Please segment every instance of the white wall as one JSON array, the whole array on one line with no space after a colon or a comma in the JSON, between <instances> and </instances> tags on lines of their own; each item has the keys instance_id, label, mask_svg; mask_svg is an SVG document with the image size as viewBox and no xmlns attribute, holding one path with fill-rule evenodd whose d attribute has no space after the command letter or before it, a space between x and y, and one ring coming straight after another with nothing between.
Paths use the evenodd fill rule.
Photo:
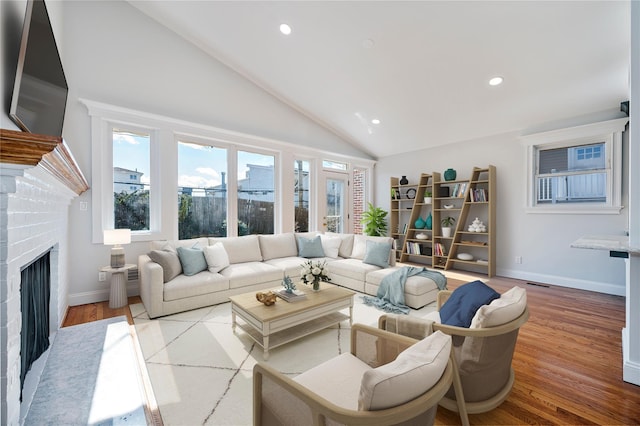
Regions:
<instances>
[{"instance_id":1,"label":"white wall","mask_svg":"<svg viewBox=\"0 0 640 426\"><path fill-rule=\"evenodd\" d=\"M310 147L321 146L327 151L363 158L369 157L336 136L278 100L177 36L123 1L64 1L61 8L64 24L62 31L62 58L70 91L64 130L64 136L83 172L91 184L91 159L90 120L86 109L77 99L82 98L259 136ZM70 264L71 280L69 303L73 305L108 299L108 283L98 282L98 269L109 261L109 247L91 243L91 197L95 194L90 190L74 201L71 207L71 248L78 256ZM137 263L137 256L148 251L148 243L135 243L125 247L127 263ZM88 202L89 210L80 211L80 202ZM129 292L138 294L134 285Z\"/></svg>"},{"instance_id":2,"label":"white wall","mask_svg":"<svg viewBox=\"0 0 640 426\"><path fill-rule=\"evenodd\" d=\"M526 192L526 149L518 139L519 134L513 133L462 142L445 148L434 148L408 154L379 159L376 168L376 203L389 210L389 177L406 175L410 182L416 182L420 173L442 172L450 167L457 170L458 179L469 178L473 166L484 167L491 164L497 167L496 228L496 269L497 275L536 282L554 284L620 295L625 295L625 260L608 257L606 251L571 249L570 244L581 236L589 234L603 234L622 235L627 228L628 213L625 208L620 215L571 215L525 214ZM623 195L627 190L627 171L623 170ZM515 264L515 256L522 256L522 264ZM627 201L627 197L623 196L623 206ZM624 144L626 153L626 136Z\"/></svg>"}]
</instances>

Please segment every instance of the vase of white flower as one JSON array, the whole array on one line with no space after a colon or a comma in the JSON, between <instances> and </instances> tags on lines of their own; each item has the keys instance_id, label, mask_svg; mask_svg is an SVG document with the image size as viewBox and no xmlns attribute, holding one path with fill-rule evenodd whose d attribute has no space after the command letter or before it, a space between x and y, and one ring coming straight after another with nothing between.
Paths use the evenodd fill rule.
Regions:
<instances>
[{"instance_id":1,"label":"vase of white flower","mask_svg":"<svg viewBox=\"0 0 640 426\"><path fill-rule=\"evenodd\" d=\"M301 274L302 280L304 284L311 285L314 291L319 291L321 281L327 282L331 281L327 274L327 265L326 261L319 261L315 262L308 260L301 265Z\"/></svg>"}]
</instances>

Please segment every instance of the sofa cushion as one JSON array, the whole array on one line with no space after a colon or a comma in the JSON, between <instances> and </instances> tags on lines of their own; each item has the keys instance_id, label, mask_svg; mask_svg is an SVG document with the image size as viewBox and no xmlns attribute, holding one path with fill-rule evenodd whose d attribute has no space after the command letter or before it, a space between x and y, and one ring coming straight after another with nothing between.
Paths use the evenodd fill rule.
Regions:
<instances>
[{"instance_id":1,"label":"sofa cushion","mask_svg":"<svg viewBox=\"0 0 640 426\"><path fill-rule=\"evenodd\" d=\"M278 258L265 261L264 263L271 265L283 271L283 274L286 275L295 280L295 279L300 277L301 266L306 259L295 256L293 257Z\"/></svg>"},{"instance_id":2,"label":"sofa cushion","mask_svg":"<svg viewBox=\"0 0 640 426\"><path fill-rule=\"evenodd\" d=\"M163 294L164 301L170 301L182 299L189 297L195 297L229 289L229 280L217 273L213 274L208 271L204 271L192 276L181 274L169 282L164 285Z\"/></svg>"},{"instance_id":3,"label":"sofa cushion","mask_svg":"<svg viewBox=\"0 0 640 426\"><path fill-rule=\"evenodd\" d=\"M339 256L345 258L350 258L353 249L354 239L354 234L344 234L338 233L326 232L325 235L334 236L338 236L342 240L339 250Z\"/></svg>"},{"instance_id":4,"label":"sofa cushion","mask_svg":"<svg viewBox=\"0 0 640 426\"><path fill-rule=\"evenodd\" d=\"M426 293L438 290L437 284L432 279L419 275L418 275L408 277L405 283L405 297L407 294L416 295L422 295ZM379 286L384 278L398 269L398 267L379 269L375 271L367 273L366 278L366 283L369 284Z\"/></svg>"},{"instance_id":5,"label":"sofa cushion","mask_svg":"<svg viewBox=\"0 0 640 426\"><path fill-rule=\"evenodd\" d=\"M326 361L317 366L310 369L295 377L293 380L306 387L316 394L345 409L354 410L358 410L358 400L362 377L366 371L371 370L370 366L353 355L347 352Z\"/></svg>"},{"instance_id":6,"label":"sofa cushion","mask_svg":"<svg viewBox=\"0 0 640 426\"><path fill-rule=\"evenodd\" d=\"M440 309L440 316L443 324L468 328L477 310L483 305L488 304L495 299L501 297L496 291L489 287L481 281L477 280L466 284L455 289L452 293L449 298Z\"/></svg>"},{"instance_id":7,"label":"sofa cushion","mask_svg":"<svg viewBox=\"0 0 640 426\"><path fill-rule=\"evenodd\" d=\"M218 242L212 245L204 247L203 252L210 272L216 273L227 267L230 264L228 255L222 243Z\"/></svg>"},{"instance_id":8,"label":"sofa cushion","mask_svg":"<svg viewBox=\"0 0 640 426\"><path fill-rule=\"evenodd\" d=\"M392 245L392 238L388 237L380 237L359 235L355 235L354 238L353 249L351 254L349 257L362 260L364 258L366 251L366 241L381 242L386 242Z\"/></svg>"},{"instance_id":9,"label":"sofa cushion","mask_svg":"<svg viewBox=\"0 0 640 426\"><path fill-rule=\"evenodd\" d=\"M305 258L317 258L325 256L321 241L321 237L319 235L312 238L297 237L298 251L298 256Z\"/></svg>"},{"instance_id":10,"label":"sofa cushion","mask_svg":"<svg viewBox=\"0 0 640 426\"><path fill-rule=\"evenodd\" d=\"M380 267L385 268L389 267L389 257L392 245L391 242L377 242L369 240L366 243L366 247L365 254L363 258L363 262L368 264L375 265Z\"/></svg>"},{"instance_id":11,"label":"sofa cushion","mask_svg":"<svg viewBox=\"0 0 640 426\"><path fill-rule=\"evenodd\" d=\"M259 239L257 235L246 235L248 236L216 238L210 238L209 245L216 243L221 241L229 257L230 264L250 262L260 262L263 260L260 248Z\"/></svg>"},{"instance_id":12,"label":"sofa cushion","mask_svg":"<svg viewBox=\"0 0 640 426\"><path fill-rule=\"evenodd\" d=\"M280 282L284 277L283 270L263 262L246 262L242 263L232 264L220 272L221 275L229 279L229 288L237 288L274 281Z\"/></svg>"},{"instance_id":13,"label":"sofa cushion","mask_svg":"<svg viewBox=\"0 0 640 426\"><path fill-rule=\"evenodd\" d=\"M259 235L259 244L263 260L267 261L271 259L289 257L298 255L298 249L296 243L296 239L293 233L282 233L284 234L264 235Z\"/></svg>"},{"instance_id":14,"label":"sofa cushion","mask_svg":"<svg viewBox=\"0 0 640 426\"><path fill-rule=\"evenodd\" d=\"M189 276L194 275L207 269L207 263L202 248L177 247L177 251L183 271L183 274Z\"/></svg>"},{"instance_id":15,"label":"sofa cushion","mask_svg":"<svg viewBox=\"0 0 640 426\"><path fill-rule=\"evenodd\" d=\"M163 269L163 279L164 283L170 281L177 276L182 273L182 267L177 252L172 250L152 250L148 255L152 261L158 263Z\"/></svg>"},{"instance_id":16,"label":"sofa cushion","mask_svg":"<svg viewBox=\"0 0 640 426\"><path fill-rule=\"evenodd\" d=\"M339 250L342 243L342 239L335 235L324 235L324 234L320 236L321 238L321 242L322 246L325 256L330 258L335 259L339 257Z\"/></svg>"},{"instance_id":17,"label":"sofa cushion","mask_svg":"<svg viewBox=\"0 0 640 426\"><path fill-rule=\"evenodd\" d=\"M471 322L470 328L482 328L498 326L512 321L519 317L525 310L527 303L526 290L516 286L502 294L499 298L493 300L490 304L481 306L477 311Z\"/></svg>"},{"instance_id":18,"label":"sofa cushion","mask_svg":"<svg viewBox=\"0 0 640 426\"><path fill-rule=\"evenodd\" d=\"M451 337L438 330L400 353L396 359L392 362L363 373L358 404L358 409L367 411L378 410L394 407L413 400L430 389L440 380L449 360L451 348Z\"/></svg>"},{"instance_id":19,"label":"sofa cushion","mask_svg":"<svg viewBox=\"0 0 640 426\"><path fill-rule=\"evenodd\" d=\"M337 275L347 277L364 282L367 274L374 271L379 270L378 266L363 263L361 260L355 259L341 259L330 262L328 265L328 271L330 276Z\"/></svg>"}]
</instances>

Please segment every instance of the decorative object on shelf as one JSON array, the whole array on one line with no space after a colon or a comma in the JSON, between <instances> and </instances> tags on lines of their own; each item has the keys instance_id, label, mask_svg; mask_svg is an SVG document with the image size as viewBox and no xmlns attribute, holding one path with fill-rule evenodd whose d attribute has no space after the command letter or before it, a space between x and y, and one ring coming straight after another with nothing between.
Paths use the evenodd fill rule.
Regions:
<instances>
[{"instance_id":1,"label":"decorative object on shelf","mask_svg":"<svg viewBox=\"0 0 640 426\"><path fill-rule=\"evenodd\" d=\"M433 218L431 212L429 212L429 214L426 219L425 222L425 228L429 230L431 230L433 225Z\"/></svg>"},{"instance_id":2,"label":"decorative object on shelf","mask_svg":"<svg viewBox=\"0 0 640 426\"><path fill-rule=\"evenodd\" d=\"M477 216L474 221L469 225L468 230L470 232L486 232L486 227L483 223L482 220L481 222Z\"/></svg>"},{"instance_id":3,"label":"decorative object on shelf","mask_svg":"<svg viewBox=\"0 0 640 426\"><path fill-rule=\"evenodd\" d=\"M417 229L421 229L425 228L426 224L426 223L421 217L417 217L419 218L415 221L414 226Z\"/></svg>"},{"instance_id":4,"label":"decorative object on shelf","mask_svg":"<svg viewBox=\"0 0 640 426\"><path fill-rule=\"evenodd\" d=\"M443 206L445 209L451 209L455 206L452 204L447 204Z\"/></svg>"},{"instance_id":5,"label":"decorative object on shelf","mask_svg":"<svg viewBox=\"0 0 640 426\"><path fill-rule=\"evenodd\" d=\"M416 234L416 239L423 240L427 240L428 238L428 236L427 235L423 233L418 233L420 234Z\"/></svg>"},{"instance_id":6,"label":"decorative object on shelf","mask_svg":"<svg viewBox=\"0 0 640 426\"><path fill-rule=\"evenodd\" d=\"M292 294L294 293L294 290L296 290L296 286L288 275L286 275L283 280L282 285L287 293Z\"/></svg>"},{"instance_id":7,"label":"decorative object on shelf","mask_svg":"<svg viewBox=\"0 0 640 426\"><path fill-rule=\"evenodd\" d=\"M452 181L456 179L457 174L456 170L452 169L453 168L449 168L443 173L445 181Z\"/></svg>"},{"instance_id":8,"label":"decorative object on shelf","mask_svg":"<svg viewBox=\"0 0 640 426\"><path fill-rule=\"evenodd\" d=\"M301 265L301 275L303 283L308 285L312 285L313 291L318 291L320 288L320 281L330 282L330 279L327 275L327 265L326 261L321 261L313 262L312 260L308 260Z\"/></svg>"},{"instance_id":9,"label":"decorative object on shelf","mask_svg":"<svg viewBox=\"0 0 640 426\"><path fill-rule=\"evenodd\" d=\"M398 197L397 192L395 188L391 188L391 198L392 200L396 200L400 197Z\"/></svg>"},{"instance_id":10,"label":"decorative object on shelf","mask_svg":"<svg viewBox=\"0 0 640 426\"><path fill-rule=\"evenodd\" d=\"M457 256L458 259L462 260L469 261L473 260L473 256L471 254L467 253L459 253Z\"/></svg>"},{"instance_id":11,"label":"decorative object on shelf","mask_svg":"<svg viewBox=\"0 0 640 426\"><path fill-rule=\"evenodd\" d=\"M408 180L405 175L403 175L400 180L399 183L402 185L407 185L409 183Z\"/></svg>"},{"instance_id":12,"label":"decorative object on shelf","mask_svg":"<svg viewBox=\"0 0 640 426\"><path fill-rule=\"evenodd\" d=\"M448 238L451 237L451 232L453 223L455 222L455 218L449 216L447 217L446 217L441 220L442 228L442 237Z\"/></svg>"},{"instance_id":13,"label":"decorative object on shelf","mask_svg":"<svg viewBox=\"0 0 640 426\"><path fill-rule=\"evenodd\" d=\"M414 188L409 188L406 193L407 199L415 199L416 193L416 189Z\"/></svg>"},{"instance_id":14,"label":"decorative object on shelf","mask_svg":"<svg viewBox=\"0 0 640 426\"><path fill-rule=\"evenodd\" d=\"M361 225L364 224L363 233L369 236L386 236L387 230L387 224L386 217L388 212L379 207L375 207L370 203L368 203L368 209L362 213Z\"/></svg>"},{"instance_id":15,"label":"decorative object on shelf","mask_svg":"<svg viewBox=\"0 0 640 426\"><path fill-rule=\"evenodd\" d=\"M112 230L103 230L103 241L105 245L112 245L110 261L110 266L113 268L120 268L125 266L125 253L122 244L131 244L131 229L114 229Z\"/></svg>"},{"instance_id":16,"label":"decorative object on shelf","mask_svg":"<svg viewBox=\"0 0 640 426\"><path fill-rule=\"evenodd\" d=\"M275 304L276 300L276 294L270 291L265 293L261 292L256 293L256 299L260 302L267 306L269 306Z\"/></svg>"},{"instance_id":17,"label":"decorative object on shelf","mask_svg":"<svg viewBox=\"0 0 640 426\"><path fill-rule=\"evenodd\" d=\"M432 202L432 192L428 191L426 191L424 197L424 203L427 204L431 204Z\"/></svg>"}]
</instances>

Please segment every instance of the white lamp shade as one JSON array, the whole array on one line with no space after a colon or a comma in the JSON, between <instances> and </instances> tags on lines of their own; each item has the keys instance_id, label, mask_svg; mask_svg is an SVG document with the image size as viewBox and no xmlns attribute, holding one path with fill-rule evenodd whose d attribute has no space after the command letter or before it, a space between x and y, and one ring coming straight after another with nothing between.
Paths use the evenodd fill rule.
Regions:
<instances>
[{"instance_id":1,"label":"white lamp shade","mask_svg":"<svg viewBox=\"0 0 640 426\"><path fill-rule=\"evenodd\" d=\"M104 245L114 245L129 244L131 241L131 229L115 229L113 230L103 230Z\"/></svg>"}]
</instances>

